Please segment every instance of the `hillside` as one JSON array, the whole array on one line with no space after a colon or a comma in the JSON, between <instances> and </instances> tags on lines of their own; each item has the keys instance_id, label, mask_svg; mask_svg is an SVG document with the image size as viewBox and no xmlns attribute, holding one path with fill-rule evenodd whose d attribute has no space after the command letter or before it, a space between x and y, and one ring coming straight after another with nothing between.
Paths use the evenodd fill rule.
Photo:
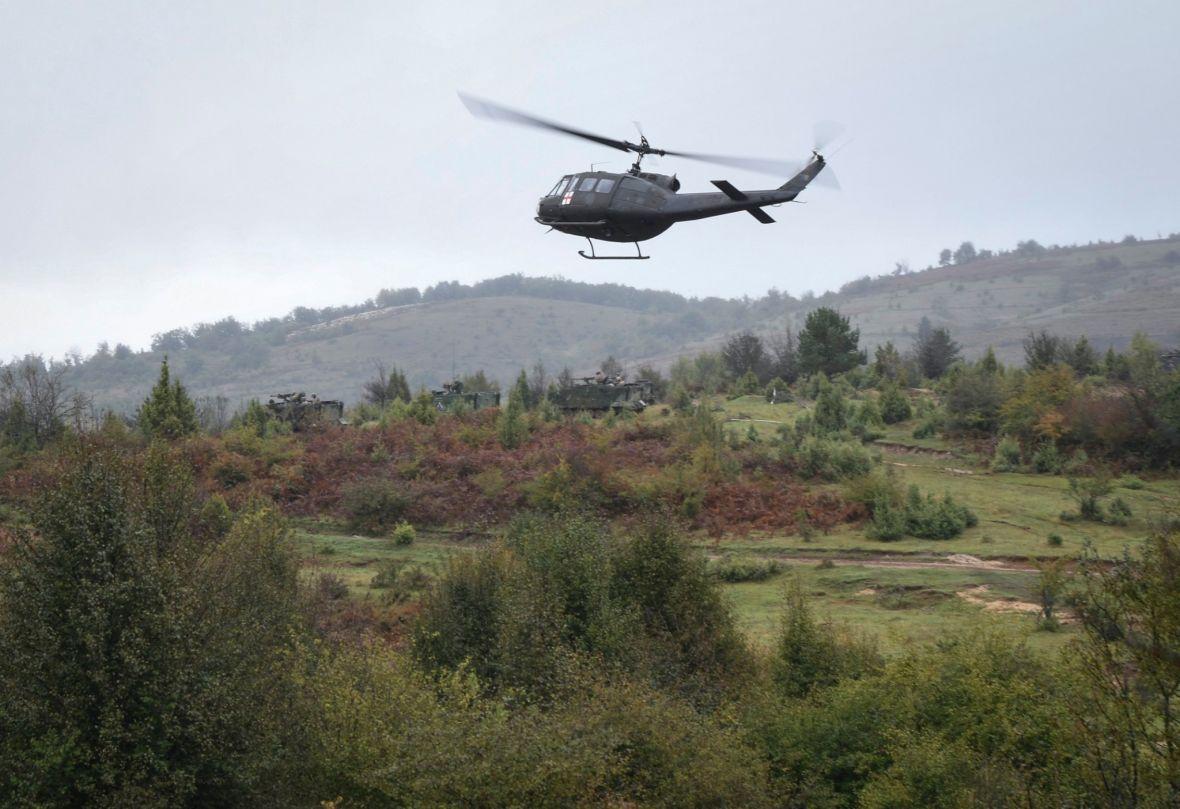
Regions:
<instances>
[{"instance_id":1,"label":"hillside","mask_svg":"<svg viewBox=\"0 0 1180 809\"><path fill-rule=\"evenodd\" d=\"M1180 343L1180 238L1166 240L1018 251L913 273L859 279L834 292L801 300L773 292L757 300L688 299L669 293L511 276L474 285L442 284L420 296L417 290L388 292L337 317L334 310L321 311L322 322L307 322L304 309L247 330L229 320L181 331L189 342L165 334L154 351L101 353L70 368L70 383L92 395L99 405L127 411L140 401L154 379L161 357L168 352L178 373L196 396L225 396L233 407L248 399L287 390L301 390L354 403L377 361L404 368L413 387L437 385L451 374L482 370L503 382L540 360L553 373L565 367L587 374L610 354L633 366L645 362L666 366L679 355L719 345L727 335L746 328L769 335L789 324L798 328L809 310L819 305L835 306L854 319L868 348L890 339L904 350L923 315L950 329L969 357L993 345L1002 361L1020 360L1022 339L1029 331L1044 329L1072 337L1085 333L1099 349L1124 346L1136 330L1167 346ZM228 336L215 342L216 333L229 323Z\"/></svg>"}]
</instances>

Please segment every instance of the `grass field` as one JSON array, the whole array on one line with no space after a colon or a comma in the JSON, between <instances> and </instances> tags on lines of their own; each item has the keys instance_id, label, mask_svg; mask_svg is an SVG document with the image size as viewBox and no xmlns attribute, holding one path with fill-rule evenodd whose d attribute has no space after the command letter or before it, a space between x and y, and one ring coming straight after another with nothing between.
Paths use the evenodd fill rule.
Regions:
<instances>
[{"instance_id":1,"label":"grass field","mask_svg":"<svg viewBox=\"0 0 1180 809\"><path fill-rule=\"evenodd\" d=\"M1068 621L1059 632L1038 631L1035 611L1038 560L1079 555L1088 543L1103 557L1114 557L1146 537L1153 517L1180 510L1180 479L1146 479L1141 488L1117 488L1135 515L1126 526L1063 521L1060 514L1075 507L1067 495L1068 481L1062 476L990 472L986 460L965 453L940 438L912 439L914 421L890 427L879 448L882 461L905 485L916 484L925 492L948 493L978 514L979 523L952 540L903 539L886 543L867 537L861 525L843 525L824 535L747 534L693 539L709 556L769 557L781 562L781 571L764 581L725 585L742 627L755 643L771 644L782 607L784 589L796 576L818 615L875 637L886 654L990 626L1002 627L1026 639L1034 649L1049 651L1059 648L1072 633ZM332 573L346 583L354 599L388 600L390 591L372 586L373 577L390 561L420 568L429 575L437 575L451 554L480 547L488 538L465 539L450 533L422 531L412 546L396 547L390 539L349 536L330 523L304 522L296 532L308 574ZM791 424L811 403L768 404L762 396L709 402L738 437L745 439L752 424L760 440L772 438L781 423ZM653 407L642 418L656 420L668 417ZM1050 535L1060 537L1060 544L1050 544ZM817 484L838 489L838 484Z\"/></svg>"}]
</instances>

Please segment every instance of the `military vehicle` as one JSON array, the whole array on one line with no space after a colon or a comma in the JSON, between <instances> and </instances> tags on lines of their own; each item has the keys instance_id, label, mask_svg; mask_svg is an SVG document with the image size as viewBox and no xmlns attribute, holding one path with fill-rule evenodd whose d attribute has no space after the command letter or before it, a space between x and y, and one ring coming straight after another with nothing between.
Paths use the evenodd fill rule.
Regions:
<instances>
[{"instance_id":1,"label":"military vehicle","mask_svg":"<svg viewBox=\"0 0 1180 809\"><path fill-rule=\"evenodd\" d=\"M323 425L343 423L344 405L340 400L321 400L314 394L309 397L303 392L277 394L268 400L267 407L277 418L290 424L295 432Z\"/></svg>"},{"instance_id":2,"label":"military vehicle","mask_svg":"<svg viewBox=\"0 0 1180 809\"><path fill-rule=\"evenodd\" d=\"M626 381L622 376L610 377L599 372L596 376L579 379L571 386L557 390L551 394L551 401L560 409L567 412L589 412L596 415L608 412L618 413L623 411L642 412L654 399L654 388L649 380Z\"/></svg>"},{"instance_id":3,"label":"military vehicle","mask_svg":"<svg viewBox=\"0 0 1180 809\"><path fill-rule=\"evenodd\" d=\"M464 391L461 381L457 380L450 383L444 383L442 390L431 390L434 408L440 412L448 412L453 410L462 403L470 410L478 410L491 407L498 407L500 403L500 393L491 391L469 392Z\"/></svg>"}]
</instances>

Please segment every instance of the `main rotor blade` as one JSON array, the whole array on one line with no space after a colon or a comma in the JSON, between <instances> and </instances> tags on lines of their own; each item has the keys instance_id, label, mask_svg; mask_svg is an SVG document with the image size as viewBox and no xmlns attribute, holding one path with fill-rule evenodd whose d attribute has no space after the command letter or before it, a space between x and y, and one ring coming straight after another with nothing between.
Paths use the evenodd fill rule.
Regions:
<instances>
[{"instance_id":1,"label":"main rotor blade","mask_svg":"<svg viewBox=\"0 0 1180 809\"><path fill-rule=\"evenodd\" d=\"M461 93L459 93L460 99L470 112L477 117L495 121L511 123L549 130L591 141L612 148L627 152L633 150L632 145L625 141L607 138L539 118Z\"/></svg>"},{"instance_id":2,"label":"main rotor blade","mask_svg":"<svg viewBox=\"0 0 1180 809\"><path fill-rule=\"evenodd\" d=\"M822 152L830 145L838 139L843 132L845 128L842 124L834 121L821 121L815 123L813 127L814 144L813 147L816 151Z\"/></svg>"},{"instance_id":3,"label":"main rotor blade","mask_svg":"<svg viewBox=\"0 0 1180 809\"><path fill-rule=\"evenodd\" d=\"M657 154L677 157L779 176L789 176L798 172L803 165L796 161L759 158L750 158L654 149L653 152Z\"/></svg>"}]
</instances>

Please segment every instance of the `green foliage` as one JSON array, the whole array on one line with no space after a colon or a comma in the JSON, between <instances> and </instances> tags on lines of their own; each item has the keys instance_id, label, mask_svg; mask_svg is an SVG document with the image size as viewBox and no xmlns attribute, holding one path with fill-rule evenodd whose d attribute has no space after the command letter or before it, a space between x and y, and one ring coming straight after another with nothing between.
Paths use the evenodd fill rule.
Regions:
<instances>
[{"instance_id":1,"label":"green foliage","mask_svg":"<svg viewBox=\"0 0 1180 809\"><path fill-rule=\"evenodd\" d=\"M747 669L746 649L703 559L689 549L662 521L654 520L628 536L615 537L594 519L568 515L550 518L521 518L512 525L503 543L481 553L455 559L425 601L414 635L415 655L429 667L453 671L466 664L491 688L518 687L539 698L550 694L585 654L698 697L722 689Z\"/></svg>"},{"instance_id":2,"label":"green foliage","mask_svg":"<svg viewBox=\"0 0 1180 809\"><path fill-rule=\"evenodd\" d=\"M848 415L848 408L841 391L821 375L819 379L818 392L813 417L813 426L818 434L837 432L844 429L847 425Z\"/></svg>"},{"instance_id":3,"label":"green foliage","mask_svg":"<svg viewBox=\"0 0 1180 809\"><path fill-rule=\"evenodd\" d=\"M998 472L1015 472L1021 468L1022 456L1020 444L1010 436L1004 436L997 444L991 464L991 470Z\"/></svg>"},{"instance_id":4,"label":"green foliage","mask_svg":"<svg viewBox=\"0 0 1180 809\"><path fill-rule=\"evenodd\" d=\"M854 441L839 437L824 437L809 435L802 440L797 448L784 447L784 458L797 464L800 473L806 477L832 481L844 480L868 474L876 462L876 456L859 441Z\"/></svg>"},{"instance_id":5,"label":"green foliage","mask_svg":"<svg viewBox=\"0 0 1180 809\"><path fill-rule=\"evenodd\" d=\"M876 348L874 358L873 370L879 379L894 382L902 375L902 359L897 349L890 340Z\"/></svg>"},{"instance_id":6,"label":"green foliage","mask_svg":"<svg viewBox=\"0 0 1180 809\"><path fill-rule=\"evenodd\" d=\"M807 316L804 328L799 332L798 351L800 370L805 374L822 373L830 377L866 363L866 355L858 349L860 331L850 326L848 318L831 308L821 307L810 312Z\"/></svg>"},{"instance_id":7,"label":"green foliage","mask_svg":"<svg viewBox=\"0 0 1180 809\"><path fill-rule=\"evenodd\" d=\"M754 395L758 394L762 387L756 374L752 371L747 371L737 379L734 385L733 392L735 396Z\"/></svg>"},{"instance_id":8,"label":"green foliage","mask_svg":"<svg viewBox=\"0 0 1180 809\"><path fill-rule=\"evenodd\" d=\"M1063 467L1065 462L1055 442L1047 441L1041 444L1034 453L1032 459L1032 465L1036 472L1042 474L1059 474Z\"/></svg>"},{"instance_id":9,"label":"green foliage","mask_svg":"<svg viewBox=\"0 0 1180 809\"><path fill-rule=\"evenodd\" d=\"M416 531L413 525L404 521L397 524L392 531L392 536L395 545L402 547L412 545L416 538Z\"/></svg>"},{"instance_id":10,"label":"green foliage","mask_svg":"<svg viewBox=\"0 0 1180 809\"><path fill-rule=\"evenodd\" d=\"M792 400L788 384L780 377L776 376L768 382L764 390L764 394L767 401L773 404L788 402Z\"/></svg>"},{"instance_id":11,"label":"green foliage","mask_svg":"<svg viewBox=\"0 0 1180 809\"><path fill-rule=\"evenodd\" d=\"M908 492L905 504L906 528L907 533L917 538L930 539L949 539L959 535L964 530L977 524L978 518L970 509L955 502L949 494L945 494L941 499L936 499L931 495L922 496L917 486L912 485Z\"/></svg>"},{"instance_id":12,"label":"green foliage","mask_svg":"<svg viewBox=\"0 0 1180 809\"><path fill-rule=\"evenodd\" d=\"M710 575L719 580L729 583L735 583L755 581L763 581L778 574L782 568L781 564L775 559L745 556L741 557L725 556L710 564L709 569Z\"/></svg>"},{"instance_id":13,"label":"green foliage","mask_svg":"<svg viewBox=\"0 0 1180 809\"><path fill-rule=\"evenodd\" d=\"M988 370L987 364L979 363L966 368L960 367L950 374L945 383L944 407L947 415L946 427L951 433L960 434L991 435L999 428L1001 407L1004 398L1001 379L998 373Z\"/></svg>"},{"instance_id":14,"label":"green foliage","mask_svg":"<svg viewBox=\"0 0 1180 809\"><path fill-rule=\"evenodd\" d=\"M172 440L198 432L198 426L195 405L179 380L171 381L167 357L162 362L157 382L137 412L137 421L144 434L150 438L160 438Z\"/></svg>"},{"instance_id":15,"label":"green foliage","mask_svg":"<svg viewBox=\"0 0 1180 809\"><path fill-rule=\"evenodd\" d=\"M190 533L197 514L190 471L158 448L141 467L104 451L82 450L56 484L43 493L34 514L35 534L21 539L0 575L0 797L9 805L112 806L241 805L273 802L266 792L284 746L292 742L283 721L284 707L291 697L288 659L299 617L297 567L282 519L266 507L243 514L226 536L196 543Z\"/></svg>"},{"instance_id":16,"label":"green foliage","mask_svg":"<svg viewBox=\"0 0 1180 809\"><path fill-rule=\"evenodd\" d=\"M438 417L438 411L434 404L433 397L430 392L423 388L418 393L407 409L407 415L422 424L431 425L435 423Z\"/></svg>"},{"instance_id":17,"label":"green foliage","mask_svg":"<svg viewBox=\"0 0 1180 809\"><path fill-rule=\"evenodd\" d=\"M342 487L341 508L346 518L348 531L374 536L382 535L400 523L410 505L409 498L400 485L386 478L365 478L348 483Z\"/></svg>"},{"instance_id":18,"label":"green foliage","mask_svg":"<svg viewBox=\"0 0 1180 809\"><path fill-rule=\"evenodd\" d=\"M805 697L816 689L829 687L842 679L854 680L878 671L884 663L874 644L869 640L853 636L845 629L829 623L820 624L814 619L799 582L797 578L787 587L780 629L772 663L772 677L778 692L785 696L795 698Z\"/></svg>"},{"instance_id":19,"label":"green foliage","mask_svg":"<svg viewBox=\"0 0 1180 809\"><path fill-rule=\"evenodd\" d=\"M882 417L885 424L893 424L910 419L913 415L908 399L902 392L897 384L893 382L889 382L882 386L879 403Z\"/></svg>"},{"instance_id":20,"label":"green foliage","mask_svg":"<svg viewBox=\"0 0 1180 809\"><path fill-rule=\"evenodd\" d=\"M497 422L497 431L501 445L507 449L515 449L526 439L528 430L527 425L523 417L525 406L523 395L518 385L510 392L506 407L500 412Z\"/></svg>"},{"instance_id":21,"label":"green foliage","mask_svg":"<svg viewBox=\"0 0 1180 809\"><path fill-rule=\"evenodd\" d=\"M920 333L915 349L915 356L920 371L925 378L938 379L945 375L952 365L962 357L959 344L952 339L947 329L941 327L930 330L926 333Z\"/></svg>"}]
</instances>

